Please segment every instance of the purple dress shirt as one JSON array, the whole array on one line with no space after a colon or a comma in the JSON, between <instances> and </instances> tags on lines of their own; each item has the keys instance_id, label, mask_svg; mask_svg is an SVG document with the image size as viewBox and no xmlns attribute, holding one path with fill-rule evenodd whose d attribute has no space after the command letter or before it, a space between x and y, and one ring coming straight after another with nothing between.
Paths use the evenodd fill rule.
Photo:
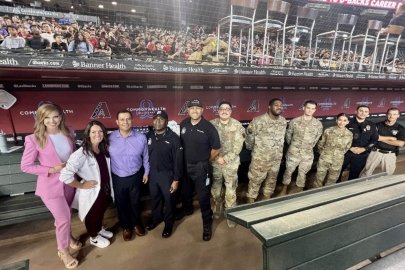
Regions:
<instances>
[{"instance_id":1,"label":"purple dress shirt","mask_svg":"<svg viewBox=\"0 0 405 270\"><path fill-rule=\"evenodd\" d=\"M145 170L144 175L149 175L150 166L149 165L149 159L147 143L146 137L144 134L138 133L133 128L129 135L125 138L120 134L119 130L112 132L109 137L109 150L111 161L111 172L120 177L125 177L133 175L138 172L143 165Z\"/></svg>"}]
</instances>

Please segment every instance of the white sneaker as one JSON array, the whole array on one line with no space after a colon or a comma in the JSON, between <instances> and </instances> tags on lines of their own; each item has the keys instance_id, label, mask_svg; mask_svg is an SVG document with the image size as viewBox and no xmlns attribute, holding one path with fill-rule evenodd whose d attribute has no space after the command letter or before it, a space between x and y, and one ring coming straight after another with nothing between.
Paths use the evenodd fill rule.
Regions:
<instances>
[{"instance_id":1,"label":"white sneaker","mask_svg":"<svg viewBox=\"0 0 405 270\"><path fill-rule=\"evenodd\" d=\"M110 241L109 240L105 238L100 235L97 235L95 238L91 237L90 238L90 244L91 244L100 248L104 248L110 245Z\"/></svg>"},{"instance_id":2,"label":"white sneaker","mask_svg":"<svg viewBox=\"0 0 405 270\"><path fill-rule=\"evenodd\" d=\"M113 237L113 233L110 231L105 230L105 229L103 226L102 228L98 233L98 235L100 235L105 238L109 239Z\"/></svg>"}]
</instances>

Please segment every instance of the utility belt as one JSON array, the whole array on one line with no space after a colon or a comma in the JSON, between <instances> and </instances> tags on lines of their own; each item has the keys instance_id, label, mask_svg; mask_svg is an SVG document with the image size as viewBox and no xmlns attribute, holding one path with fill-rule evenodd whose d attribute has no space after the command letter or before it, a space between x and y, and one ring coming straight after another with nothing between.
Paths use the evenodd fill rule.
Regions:
<instances>
[{"instance_id":1,"label":"utility belt","mask_svg":"<svg viewBox=\"0 0 405 270\"><path fill-rule=\"evenodd\" d=\"M379 149L377 148L373 148L372 151L381 152L379 153L388 154L395 153L395 151L391 151Z\"/></svg>"}]
</instances>

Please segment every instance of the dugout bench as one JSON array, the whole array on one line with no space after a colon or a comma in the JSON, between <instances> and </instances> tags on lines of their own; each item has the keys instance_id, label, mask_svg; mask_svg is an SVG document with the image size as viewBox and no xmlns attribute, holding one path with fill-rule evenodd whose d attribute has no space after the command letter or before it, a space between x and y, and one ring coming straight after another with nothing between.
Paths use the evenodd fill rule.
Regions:
<instances>
[{"instance_id":1,"label":"dugout bench","mask_svg":"<svg viewBox=\"0 0 405 270\"><path fill-rule=\"evenodd\" d=\"M306 269L310 270L323 269L345 269L397 245L405 242L405 175L386 176L384 172L370 177L354 180L291 195L239 206L225 210L225 214L227 218L251 230L254 235L260 239L263 245L263 269Z\"/></svg>"},{"instance_id":2,"label":"dugout bench","mask_svg":"<svg viewBox=\"0 0 405 270\"><path fill-rule=\"evenodd\" d=\"M32 220L51 217L51 214L39 197L34 194L37 178L37 176L29 174L23 173L20 168L20 165L23 149L20 149L16 151L8 154L0 153L0 226L4 226Z\"/></svg>"}]
</instances>

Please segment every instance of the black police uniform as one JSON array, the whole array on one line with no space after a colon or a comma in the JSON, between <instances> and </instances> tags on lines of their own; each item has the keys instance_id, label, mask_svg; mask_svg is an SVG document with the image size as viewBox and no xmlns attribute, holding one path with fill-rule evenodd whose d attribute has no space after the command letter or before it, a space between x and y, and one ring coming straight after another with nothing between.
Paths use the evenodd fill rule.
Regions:
<instances>
[{"instance_id":1,"label":"black police uniform","mask_svg":"<svg viewBox=\"0 0 405 270\"><path fill-rule=\"evenodd\" d=\"M355 154L349 150L346 152L341 172L339 178L338 182L339 182L343 172L350 164L349 176L348 180L354 179L358 178L366 163L369 154L371 150L378 141L378 135L377 131L376 126L372 121L366 120L360 123L358 122L356 116L350 120L348 125L346 126L353 134L353 139L351 147L363 147L367 150L360 154Z\"/></svg>"},{"instance_id":2,"label":"black police uniform","mask_svg":"<svg viewBox=\"0 0 405 270\"><path fill-rule=\"evenodd\" d=\"M398 140L405 141L405 128L397 122L394 125L390 126L385 123L385 121L383 121L376 124L377 130L378 130L378 134L382 136L387 136L396 137L397 139ZM374 151L378 151L382 153L395 153L397 156L399 152L399 147L397 146L392 145L379 141L378 141L376 145L373 149Z\"/></svg>"},{"instance_id":3,"label":"black police uniform","mask_svg":"<svg viewBox=\"0 0 405 270\"><path fill-rule=\"evenodd\" d=\"M185 212L192 212L193 208L192 204L193 186L194 185L198 195L202 216L204 226L211 226L213 213L211 207L210 200L211 182L209 168L209 160L212 149L220 149L220 140L218 132L212 124L203 118L194 126L191 122L191 118L187 118L181 122L180 126L181 136L180 134L182 145L183 145L187 172L187 176L182 183L183 208Z\"/></svg>"},{"instance_id":4,"label":"black police uniform","mask_svg":"<svg viewBox=\"0 0 405 270\"><path fill-rule=\"evenodd\" d=\"M164 134L157 134L153 131L151 131L147 134L147 138L149 157L150 170L149 177L149 187L152 200L152 223L157 224L164 220L166 226L172 227L174 223L174 213L176 204L175 193L171 193L170 190L173 180L179 181L183 173L183 151L179 136L173 132L169 127ZM163 214L163 206L165 210Z\"/></svg>"}]
</instances>

